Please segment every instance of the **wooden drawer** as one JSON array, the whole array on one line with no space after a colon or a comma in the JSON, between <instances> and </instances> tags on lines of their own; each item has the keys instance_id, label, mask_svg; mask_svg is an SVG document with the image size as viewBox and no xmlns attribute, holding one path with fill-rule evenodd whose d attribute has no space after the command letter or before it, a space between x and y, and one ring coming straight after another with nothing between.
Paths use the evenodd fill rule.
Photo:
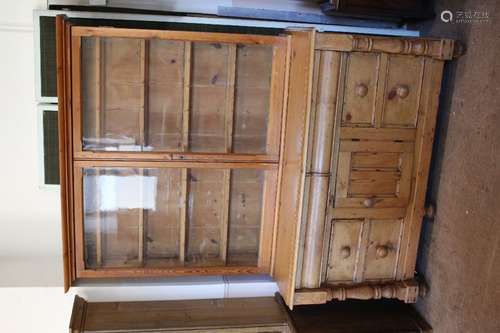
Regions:
<instances>
[{"instance_id":1,"label":"wooden drawer","mask_svg":"<svg viewBox=\"0 0 500 333\"><path fill-rule=\"evenodd\" d=\"M400 243L402 227L402 220L370 220L365 222L368 236L368 242L366 248L363 276L363 280L394 279L396 272L395 272Z\"/></svg>"},{"instance_id":2,"label":"wooden drawer","mask_svg":"<svg viewBox=\"0 0 500 333\"><path fill-rule=\"evenodd\" d=\"M342 116L342 126L365 127L373 127L375 124L375 105L378 81L379 79L380 55L368 53L353 53L346 56L346 74L344 90L344 100Z\"/></svg>"},{"instance_id":3,"label":"wooden drawer","mask_svg":"<svg viewBox=\"0 0 500 333\"><path fill-rule=\"evenodd\" d=\"M345 80L342 109L342 117L341 126L346 127L402 128L416 128L419 110L425 58L413 57L375 53L364 53L354 52L345 56Z\"/></svg>"},{"instance_id":4,"label":"wooden drawer","mask_svg":"<svg viewBox=\"0 0 500 333\"><path fill-rule=\"evenodd\" d=\"M423 74L424 64L424 58L419 58L404 56L392 55L387 57L387 62L384 86L383 93L383 104L381 122L380 127L387 127L416 128Z\"/></svg>"},{"instance_id":5,"label":"wooden drawer","mask_svg":"<svg viewBox=\"0 0 500 333\"><path fill-rule=\"evenodd\" d=\"M394 207L404 207L408 204L411 185L411 175L413 168L413 142L381 141L361 141L355 140L341 140L339 149L336 186L335 193L335 208L371 208Z\"/></svg>"},{"instance_id":6,"label":"wooden drawer","mask_svg":"<svg viewBox=\"0 0 500 333\"><path fill-rule=\"evenodd\" d=\"M327 280L330 281L353 281L354 279L357 260L359 252L361 236L364 220L335 220L332 226L330 242L330 248L328 257Z\"/></svg>"},{"instance_id":7,"label":"wooden drawer","mask_svg":"<svg viewBox=\"0 0 500 333\"><path fill-rule=\"evenodd\" d=\"M394 279L396 272L396 267L400 244L402 227L402 220L397 220L386 219L382 220L368 219L355 219L351 220L334 220L331 231L330 244L328 256L327 283L344 283Z\"/></svg>"}]
</instances>

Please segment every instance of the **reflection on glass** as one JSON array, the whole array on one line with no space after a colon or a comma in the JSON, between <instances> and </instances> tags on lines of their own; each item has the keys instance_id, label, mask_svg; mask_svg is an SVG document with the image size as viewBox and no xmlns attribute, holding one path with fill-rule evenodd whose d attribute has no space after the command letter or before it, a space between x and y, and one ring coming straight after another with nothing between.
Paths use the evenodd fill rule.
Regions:
<instances>
[{"instance_id":1,"label":"reflection on glass","mask_svg":"<svg viewBox=\"0 0 500 333\"><path fill-rule=\"evenodd\" d=\"M268 45L253 45L157 40L148 40L132 38L107 38L83 37L82 41L81 62L82 75L81 96L82 100L83 150L125 151L176 151L234 153L266 153L267 127L270 99L273 47ZM225 144L232 140L232 152Z\"/></svg>"},{"instance_id":2,"label":"reflection on glass","mask_svg":"<svg viewBox=\"0 0 500 333\"><path fill-rule=\"evenodd\" d=\"M86 268L126 267L224 266L231 265L256 266L258 263L265 171L252 169L229 169L135 168L103 168L83 168L83 185L85 257Z\"/></svg>"}]
</instances>

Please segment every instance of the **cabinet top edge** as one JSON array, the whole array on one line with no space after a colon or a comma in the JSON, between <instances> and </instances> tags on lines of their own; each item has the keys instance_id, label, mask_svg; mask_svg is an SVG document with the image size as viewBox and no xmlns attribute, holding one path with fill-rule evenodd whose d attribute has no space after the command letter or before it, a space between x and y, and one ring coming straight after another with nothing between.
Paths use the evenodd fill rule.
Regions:
<instances>
[{"instance_id":1,"label":"cabinet top edge","mask_svg":"<svg viewBox=\"0 0 500 333\"><path fill-rule=\"evenodd\" d=\"M345 34L333 33L316 33L315 50L322 50L351 52L355 51L364 52L381 52L393 54L399 54L419 56L425 56L440 60L449 60L459 57L462 53L461 48L455 40L449 39L423 38L391 37L364 35Z\"/></svg>"}]
</instances>

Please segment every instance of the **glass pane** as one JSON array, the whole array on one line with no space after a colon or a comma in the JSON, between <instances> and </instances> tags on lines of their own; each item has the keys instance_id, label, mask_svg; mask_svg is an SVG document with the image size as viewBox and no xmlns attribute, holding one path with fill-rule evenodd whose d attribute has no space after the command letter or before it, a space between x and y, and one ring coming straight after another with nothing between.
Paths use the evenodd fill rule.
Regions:
<instances>
[{"instance_id":1,"label":"glass pane","mask_svg":"<svg viewBox=\"0 0 500 333\"><path fill-rule=\"evenodd\" d=\"M237 52L235 103L233 143L233 152L238 153L266 153L267 129L269 111L273 48L271 46L259 45L238 45Z\"/></svg>"},{"instance_id":2,"label":"glass pane","mask_svg":"<svg viewBox=\"0 0 500 333\"><path fill-rule=\"evenodd\" d=\"M264 174L263 170L245 169L235 169L231 171L231 180L229 226L228 253L228 264L233 265L256 266L258 262L260 233L261 229Z\"/></svg>"},{"instance_id":3,"label":"glass pane","mask_svg":"<svg viewBox=\"0 0 500 333\"><path fill-rule=\"evenodd\" d=\"M267 129L269 109L273 54L273 47L269 45L249 45L161 40L155 39L149 40L129 38L109 38L83 37L81 50L83 150L134 151L173 151L231 153L266 153Z\"/></svg>"},{"instance_id":4,"label":"glass pane","mask_svg":"<svg viewBox=\"0 0 500 333\"><path fill-rule=\"evenodd\" d=\"M189 191L188 210L187 246L187 253L186 262L192 265L203 266L218 266L223 265L221 257L221 241L224 211L227 204L224 200L224 171L215 169L190 169L188 176L188 187Z\"/></svg>"},{"instance_id":5,"label":"glass pane","mask_svg":"<svg viewBox=\"0 0 500 333\"><path fill-rule=\"evenodd\" d=\"M149 63L148 98L148 128L145 133L146 137L145 150L182 151L182 130L183 118L182 119L183 101L184 69L185 43L181 41L155 40L149 40Z\"/></svg>"},{"instance_id":6,"label":"glass pane","mask_svg":"<svg viewBox=\"0 0 500 333\"><path fill-rule=\"evenodd\" d=\"M182 209L181 194L181 169L87 168L84 172L84 215L85 255L87 267L103 267L152 266L167 266L178 265L179 253L179 222Z\"/></svg>"},{"instance_id":7,"label":"glass pane","mask_svg":"<svg viewBox=\"0 0 500 333\"><path fill-rule=\"evenodd\" d=\"M231 265L258 266L259 244L261 230L263 189L266 171L251 169L221 169L199 168L193 169L171 168L84 168L83 173L85 259L86 268L115 267L158 267L193 266L220 266Z\"/></svg>"},{"instance_id":8,"label":"glass pane","mask_svg":"<svg viewBox=\"0 0 500 333\"><path fill-rule=\"evenodd\" d=\"M190 123L190 131L189 142L190 150L194 152L226 152L225 139L226 95L228 91L228 45L216 43L193 43L192 56L191 92Z\"/></svg>"},{"instance_id":9,"label":"glass pane","mask_svg":"<svg viewBox=\"0 0 500 333\"><path fill-rule=\"evenodd\" d=\"M141 57L144 41L139 39L121 38L82 38L82 96L83 118L83 143L84 149L127 150L141 150L141 135L142 131L140 116L144 106L144 70Z\"/></svg>"},{"instance_id":10,"label":"glass pane","mask_svg":"<svg viewBox=\"0 0 500 333\"><path fill-rule=\"evenodd\" d=\"M182 212L183 203L181 199L182 195L181 179L182 175L181 169L165 168L159 169L148 169L147 176L155 175L157 178L157 193L155 205L155 209L149 209L144 222L145 234L145 245L146 243L145 255L147 262L147 266L173 266L179 264L180 234L180 219Z\"/></svg>"}]
</instances>

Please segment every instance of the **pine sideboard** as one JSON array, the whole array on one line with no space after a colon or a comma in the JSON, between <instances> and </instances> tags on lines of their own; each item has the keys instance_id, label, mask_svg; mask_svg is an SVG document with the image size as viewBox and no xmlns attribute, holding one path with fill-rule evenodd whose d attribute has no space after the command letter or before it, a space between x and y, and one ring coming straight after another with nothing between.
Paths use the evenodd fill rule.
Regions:
<instances>
[{"instance_id":1,"label":"pine sideboard","mask_svg":"<svg viewBox=\"0 0 500 333\"><path fill-rule=\"evenodd\" d=\"M84 279L109 278L144 278L189 275L265 274L275 277L287 306L353 297L388 296L414 301L418 287L413 280L443 64L453 57L454 41L442 39L410 39L319 33L312 29L212 31L210 27L133 24L67 19L61 15L57 19L57 57L62 223L66 289Z\"/></svg>"}]
</instances>

